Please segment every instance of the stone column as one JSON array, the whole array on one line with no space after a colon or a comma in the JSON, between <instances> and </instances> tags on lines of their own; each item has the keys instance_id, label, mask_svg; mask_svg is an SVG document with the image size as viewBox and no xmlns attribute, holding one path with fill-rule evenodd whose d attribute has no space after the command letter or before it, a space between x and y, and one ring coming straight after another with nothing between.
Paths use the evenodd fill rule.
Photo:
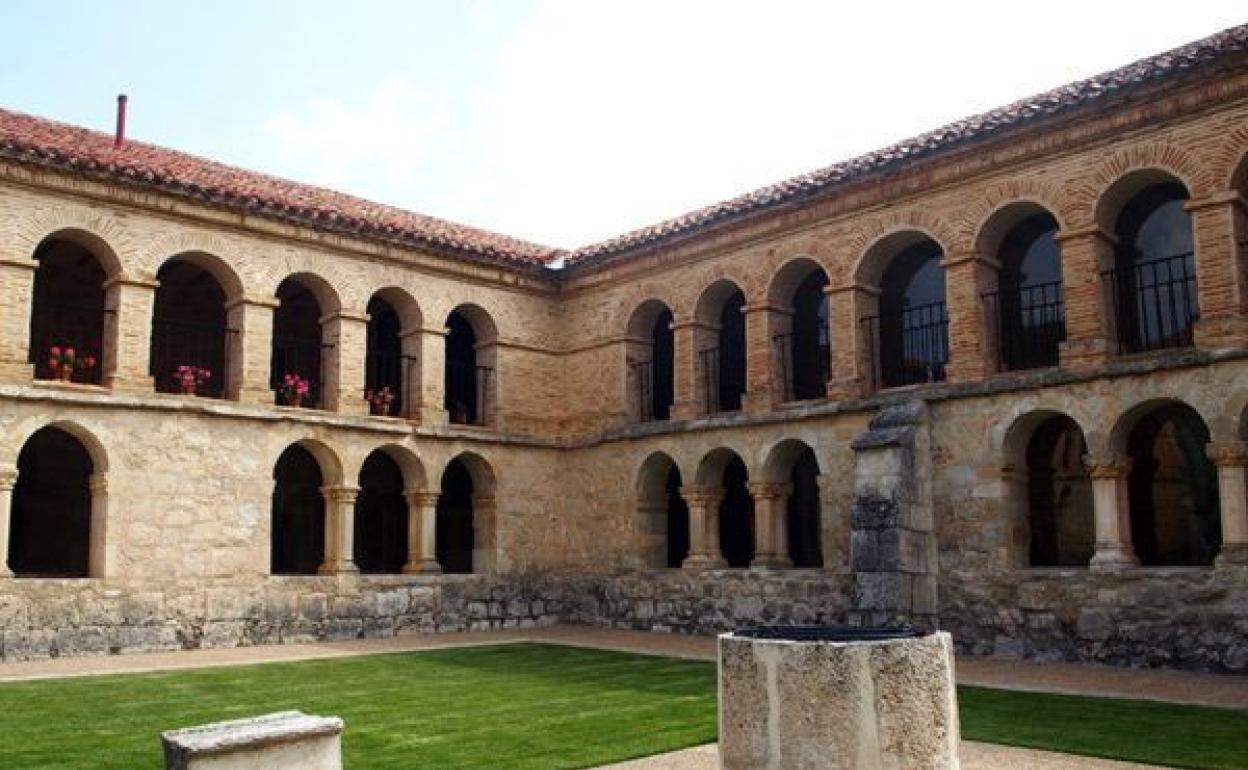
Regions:
<instances>
[{"instance_id":1,"label":"stone column","mask_svg":"<svg viewBox=\"0 0 1248 770\"><path fill-rule=\"evenodd\" d=\"M741 309L745 315L746 375L746 390L742 402L742 411L749 413L766 412L784 400L784 394L779 387L775 358L771 339L776 316L784 314L782 310L765 303L745 306Z\"/></svg>"},{"instance_id":2,"label":"stone column","mask_svg":"<svg viewBox=\"0 0 1248 770\"><path fill-rule=\"evenodd\" d=\"M413 330L411 340L419 364L415 368L415 380L412 384L412 418L418 420L423 425L446 425L449 421L449 415L445 407L446 327L426 328ZM407 349L408 341L405 337L403 349Z\"/></svg>"},{"instance_id":3,"label":"stone column","mask_svg":"<svg viewBox=\"0 0 1248 770\"><path fill-rule=\"evenodd\" d=\"M506 565L499 565L497 550L497 536L496 531L497 507L496 498L492 495L477 495L472 498L473 510L474 543L473 556L473 573L490 574Z\"/></svg>"},{"instance_id":4,"label":"stone column","mask_svg":"<svg viewBox=\"0 0 1248 770\"><path fill-rule=\"evenodd\" d=\"M700 486L681 486L680 493L689 508L690 552L681 567L685 569L710 569L727 567L727 562L723 559L720 549L718 528L719 518L718 507L723 498L723 489Z\"/></svg>"},{"instance_id":5,"label":"stone column","mask_svg":"<svg viewBox=\"0 0 1248 770\"><path fill-rule=\"evenodd\" d=\"M321 408L349 415L364 415L368 413L367 402L364 397L368 314L343 310L320 318L324 344L333 346L323 350L322 373L323 383Z\"/></svg>"},{"instance_id":6,"label":"stone column","mask_svg":"<svg viewBox=\"0 0 1248 770\"><path fill-rule=\"evenodd\" d=\"M1111 571L1139 564L1131 540L1128 489L1128 478L1131 467L1131 458L1111 451L1085 454L1084 463L1092 480L1095 527L1095 551L1089 565L1092 570Z\"/></svg>"},{"instance_id":7,"label":"stone column","mask_svg":"<svg viewBox=\"0 0 1248 770\"><path fill-rule=\"evenodd\" d=\"M106 295L106 307L113 312L106 314L102 360L104 385L115 391L150 393L154 390L154 382L150 373L151 335L156 288L160 285L157 281L118 276L106 280L103 285Z\"/></svg>"},{"instance_id":8,"label":"stone column","mask_svg":"<svg viewBox=\"0 0 1248 770\"><path fill-rule=\"evenodd\" d=\"M402 570L406 574L440 574L443 570L436 557L436 507L440 496L439 492L427 490L410 490L405 493L408 512L408 559Z\"/></svg>"},{"instance_id":9,"label":"stone column","mask_svg":"<svg viewBox=\"0 0 1248 770\"><path fill-rule=\"evenodd\" d=\"M754 503L756 542L755 554L750 567L773 569L791 568L793 564L789 554L786 503L793 489L791 484L768 482L750 482L748 487Z\"/></svg>"},{"instance_id":10,"label":"stone column","mask_svg":"<svg viewBox=\"0 0 1248 770\"><path fill-rule=\"evenodd\" d=\"M835 479L826 473L816 477L819 493L820 517L820 547L824 568L838 572L846 572L849 568L849 530L847 516L838 515L834 501Z\"/></svg>"},{"instance_id":11,"label":"stone column","mask_svg":"<svg viewBox=\"0 0 1248 770\"><path fill-rule=\"evenodd\" d=\"M1209 442L1206 449L1207 456L1217 466L1221 517L1222 544L1214 565L1219 567L1248 566L1248 442L1242 441Z\"/></svg>"},{"instance_id":12,"label":"stone column","mask_svg":"<svg viewBox=\"0 0 1248 770\"><path fill-rule=\"evenodd\" d=\"M279 303L273 298L243 297L226 304L228 328L233 332L228 338L228 368L226 384L226 398L248 404L273 405L274 394L270 386L274 311Z\"/></svg>"},{"instance_id":13,"label":"stone column","mask_svg":"<svg viewBox=\"0 0 1248 770\"><path fill-rule=\"evenodd\" d=\"M704 413L702 390L700 386L700 369L697 352L697 330L700 323L692 319L682 319L672 322L674 363L674 401L671 411L672 418L685 420L694 418Z\"/></svg>"},{"instance_id":14,"label":"stone column","mask_svg":"<svg viewBox=\"0 0 1248 770\"><path fill-rule=\"evenodd\" d=\"M354 507L359 492L358 488L342 486L328 486L320 488L324 498L326 515L324 561L318 570L318 574L327 575L335 575L359 573L353 559L354 551Z\"/></svg>"},{"instance_id":15,"label":"stone column","mask_svg":"<svg viewBox=\"0 0 1248 770\"><path fill-rule=\"evenodd\" d=\"M861 319L875 314L878 309L879 290L873 286L851 285L824 288L829 296L829 310L831 361L828 395L830 399L845 399L861 397L871 391L874 386L872 350L878 341L872 338Z\"/></svg>"},{"instance_id":16,"label":"stone column","mask_svg":"<svg viewBox=\"0 0 1248 770\"><path fill-rule=\"evenodd\" d=\"M38 263L32 259L0 258L0 297L5 298L0 304L0 380L12 382L29 382L33 377L33 367L29 361L30 327L33 299L34 278Z\"/></svg>"},{"instance_id":17,"label":"stone column","mask_svg":"<svg viewBox=\"0 0 1248 770\"><path fill-rule=\"evenodd\" d=\"M1056 239L1061 248L1062 284L1065 312L1066 339L1060 346L1060 366L1070 369L1098 368L1117 351L1117 318L1110 287L1101 282L1100 271L1113 268L1116 237L1097 226L1058 233Z\"/></svg>"},{"instance_id":18,"label":"stone column","mask_svg":"<svg viewBox=\"0 0 1248 770\"><path fill-rule=\"evenodd\" d=\"M661 498L652 500L640 500L637 504L636 520L637 530L637 554L643 568L663 568L667 566L667 517L668 511L667 500Z\"/></svg>"},{"instance_id":19,"label":"stone column","mask_svg":"<svg viewBox=\"0 0 1248 770\"><path fill-rule=\"evenodd\" d=\"M109 551L110 540L108 533L110 523L108 518L109 486L108 475L102 472L92 474L89 478L89 489L91 497L88 573L92 578L109 578L115 571L115 562Z\"/></svg>"},{"instance_id":20,"label":"stone column","mask_svg":"<svg viewBox=\"0 0 1248 770\"><path fill-rule=\"evenodd\" d=\"M946 375L950 381L971 381L980 379L996 370L995 347L988 344L996 339L987 322L982 295L994 285L1000 264L975 251L947 255L943 262L946 272L947 285L949 358Z\"/></svg>"},{"instance_id":21,"label":"stone column","mask_svg":"<svg viewBox=\"0 0 1248 770\"><path fill-rule=\"evenodd\" d=\"M1190 202L1185 206L1192 216L1200 316L1194 328L1196 346L1206 349L1241 347L1248 343L1248 262L1245 254L1248 246L1240 246L1239 241L1248 238L1248 205L1238 191L1224 191L1204 199Z\"/></svg>"},{"instance_id":22,"label":"stone column","mask_svg":"<svg viewBox=\"0 0 1248 770\"><path fill-rule=\"evenodd\" d=\"M12 493L16 483L18 472L16 468L10 467L0 468L0 578L10 578L14 575L8 565L12 510Z\"/></svg>"}]
</instances>

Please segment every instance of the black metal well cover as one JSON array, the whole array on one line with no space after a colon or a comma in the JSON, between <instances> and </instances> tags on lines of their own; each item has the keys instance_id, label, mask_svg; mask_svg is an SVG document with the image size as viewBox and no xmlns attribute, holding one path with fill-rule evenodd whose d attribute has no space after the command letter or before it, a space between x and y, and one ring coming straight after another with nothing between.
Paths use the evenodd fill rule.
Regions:
<instances>
[{"instance_id":1,"label":"black metal well cover","mask_svg":"<svg viewBox=\"0 0 1248 770\"><path fill-rule=\"evenodd\" d=\"M882 641L918 638L929 635L929 631L909 626L889 627L819 626L783 625L753 627L736 631L735 636L750 639L806 642L845 642Z\"/></svg>"}]
</instances>

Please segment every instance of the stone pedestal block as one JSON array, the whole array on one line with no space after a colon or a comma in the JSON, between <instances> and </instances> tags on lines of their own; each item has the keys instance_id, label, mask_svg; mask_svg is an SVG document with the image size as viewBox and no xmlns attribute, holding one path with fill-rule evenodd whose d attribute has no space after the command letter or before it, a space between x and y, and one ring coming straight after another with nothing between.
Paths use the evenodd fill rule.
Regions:
<instances>
[{"instance_id":1,"label":"stone pedestal block","mask_svg":"<svg viewBox=\"0 0 1248 770\"><path fill-rule=\"evenodd\" d=\"M340 718L310 716L297 711L288 711L247 719L230 721L165 732L161 735L167 770L335 770L342 769L340 737L344 725Z\"/></svg>"}]
</instances>

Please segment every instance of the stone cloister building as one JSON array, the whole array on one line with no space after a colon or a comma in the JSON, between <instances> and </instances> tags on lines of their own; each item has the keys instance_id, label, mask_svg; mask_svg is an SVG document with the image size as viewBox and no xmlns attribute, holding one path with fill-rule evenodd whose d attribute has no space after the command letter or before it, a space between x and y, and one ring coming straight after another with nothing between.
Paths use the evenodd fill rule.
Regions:
<instances>
[{"instance_id":1,"label":"stone cloister building","mask_svg":"<svg viewBox=\"0 0 1248 770\"><path fill-rule=\"evenodd\" d=\"M1248 30L1243 27L630 234L574 251L551 249L100 133L0 110L0 658L251 644L561 622L692 632L763 622L922 622L948 627L966 652L1242 671L1248 663Z\"/></svg>"}]
</instances>

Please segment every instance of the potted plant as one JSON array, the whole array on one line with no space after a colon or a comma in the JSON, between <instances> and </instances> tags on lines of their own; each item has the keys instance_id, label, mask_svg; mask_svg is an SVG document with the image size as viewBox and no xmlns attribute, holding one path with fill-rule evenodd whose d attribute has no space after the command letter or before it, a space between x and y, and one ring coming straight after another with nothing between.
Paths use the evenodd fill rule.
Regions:
<instances>
[{"instance_id":1,"label":"potted plant","mask_svg":"<svg viewBox=\"0 0 1248 770\"><path fill-rule=\"evenodd\" d=\"M301 406L304 400L310 391L310 382L296 374L287 372L283 377L277 391L281 404L288 406Z\"/></svg>"},{"instance_id":2,"label":"potted plant","mask_svg":"<svg viewBox=\"0 0 1248 770\"><path fill-rule=\"evenodd\" d=\"M67 382L72 381L74 372L80 369L87 370L95 367L96 359L91 355L79 356L74 348L67 346L63 348L54 344L48 350L48 365L56 379Z\"/></svg>"},{"instance_id":3,"label":"potted plant","mask_svg":"<svg viewBox=\"0 0 1248 770\"><path fill-rule=\"evenodd\" d=\"M375 415L388 415L392 404L394 400L394 395L386 385L378 390L366 389L365 396L370 406L370 414Z\"/></svg>"},{"instance_id":4,"label":"potted plant","mask_svg":"<svg viewBox=\"0 0 1248 770\"><path fill-rule=\"evenodd\" d=\"M183 395L195 395L199 386L211 378L211 371L205 368L191 365L180 365L175 369L173 377L180 387Z\"/></svg>"}]
</instances>

